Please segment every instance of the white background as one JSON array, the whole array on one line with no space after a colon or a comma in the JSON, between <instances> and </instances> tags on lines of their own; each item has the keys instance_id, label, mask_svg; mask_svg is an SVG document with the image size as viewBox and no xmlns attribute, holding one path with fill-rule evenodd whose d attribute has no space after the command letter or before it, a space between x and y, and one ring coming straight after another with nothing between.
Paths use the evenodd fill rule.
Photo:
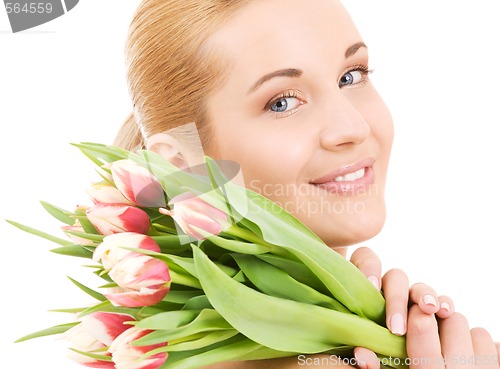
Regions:
<instances>
[{"instance_id":1,"label":"white background","mask_svg":"<svg viewBox=\"0 0 500 369\"><path fill-rule=\"evenodd\" d=\"M459 310L467 316L471 326L485 326L500 342L500 325L498 292L500 245L498 234L500 204L498 162L500 151L498 143L499 65L498 37L500 30L496 0L442 1L352 0L346 2L370 50L375 71L372 78L392 111L397 129L389 176L387 225L380 235L366 244L374 248L384 262L384 271L397 266L407 272L412 282L425 281L442 294L450 294ZM71 321L71 316L47 311L51 309L81 306L92 302L66 279L67 275L92 285L88 271L80 266L84 261L50 253L53 244L17 230L3 221L8 218L58 234L58 222L49 217L37 203L42 199L68 209L87 201L84 191L88 184L97 178L90 163L69 143L84 141L109 143L130 109L124 73L123 50L128 25L139 0L85 0L64 16L44 25L18 34L12 34L4 8L0 6L0 166L0 246L1 250L0 337L1 367L67 369L80 367L64 358L64 342L51 337L16 344L12 343L17 337L48 326Z\"/></svg>"}]
</instances>

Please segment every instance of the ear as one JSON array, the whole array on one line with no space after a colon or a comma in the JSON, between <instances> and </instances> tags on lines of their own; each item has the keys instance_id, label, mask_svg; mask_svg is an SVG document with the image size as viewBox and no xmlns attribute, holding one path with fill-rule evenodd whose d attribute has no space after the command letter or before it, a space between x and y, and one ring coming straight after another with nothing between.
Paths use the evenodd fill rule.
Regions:
<instances>
[{"instance_id":1,"label":"ear","mask_svg":"<svg viewBox=\"0 0 500 369\"><path fill-rule=\"evenodd\" d=\"M147 139L146 145L146 149L154 152L161 156L172 164L182 169L187 169L190 165L185 153L186 149L172 136L168 134L163 133L159 133L152 136Z\"/></svg>"}]
</instances>

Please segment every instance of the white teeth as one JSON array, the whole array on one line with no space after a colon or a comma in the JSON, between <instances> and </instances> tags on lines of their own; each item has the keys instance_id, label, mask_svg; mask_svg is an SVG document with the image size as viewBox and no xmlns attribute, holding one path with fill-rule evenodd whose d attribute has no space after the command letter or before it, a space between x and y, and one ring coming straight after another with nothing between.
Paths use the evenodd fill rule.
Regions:
<instances>
[{"instance_id":1,"label":"white teeth","mask_svg":"<svg viewBox=\"0 0 500 369\"><path fill-rule=\"evenodd\" d=\"M334 179L335 182L349 182L357 180L364 177L365 173L365 168L363 168L353 173L346 174L345 176L339 176Z\"/></svg>"}]
</instances>

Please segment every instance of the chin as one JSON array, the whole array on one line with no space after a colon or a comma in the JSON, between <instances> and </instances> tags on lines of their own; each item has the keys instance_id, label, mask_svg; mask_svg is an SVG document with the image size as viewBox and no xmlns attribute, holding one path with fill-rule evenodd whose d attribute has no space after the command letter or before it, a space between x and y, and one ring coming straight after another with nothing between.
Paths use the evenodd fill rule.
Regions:
<instances>
[{"instance_id":1,"label":"chin","mask_svg":"<svg viewBox=\"0 0 500 369\"><path fill-rule=\"evenodd\" d=\"M344 217L331 220L329 227L325 227L325 220L323 220L322 227L319 229L315 227L311 227L314 232L331 248L344 247L350 246L364 242L371 239L380 233L385 223L386 215L385 208L382 210L379 209L376 213L367 213L353 217Z\"/></svg>"}]
</instances>

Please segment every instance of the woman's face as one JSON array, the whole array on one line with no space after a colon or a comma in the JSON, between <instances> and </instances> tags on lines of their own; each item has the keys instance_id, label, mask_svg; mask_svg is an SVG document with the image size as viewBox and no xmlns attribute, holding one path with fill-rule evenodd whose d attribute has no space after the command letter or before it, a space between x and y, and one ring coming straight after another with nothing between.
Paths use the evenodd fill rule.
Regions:
<instances>
[{"instance_id":1,"label":"woman's face","mask_svg":"<svg viewBox=\"0 0 500 369\"><path fill-rule=\"evenodd\" d=\"M207 98L208 118L212 126L216 151L208 154L221 159L234 160L241 165L246 186L276 202L302 221L331 247L345 246L371 238L379 232L385 220L384 187L393 135L391 115L368 78L368 52L349 15L337 0L256 0L241 9L210 38L208 46L219 50L228 63L227 76L222 85Z\"/></svg>"}]
</instances>

